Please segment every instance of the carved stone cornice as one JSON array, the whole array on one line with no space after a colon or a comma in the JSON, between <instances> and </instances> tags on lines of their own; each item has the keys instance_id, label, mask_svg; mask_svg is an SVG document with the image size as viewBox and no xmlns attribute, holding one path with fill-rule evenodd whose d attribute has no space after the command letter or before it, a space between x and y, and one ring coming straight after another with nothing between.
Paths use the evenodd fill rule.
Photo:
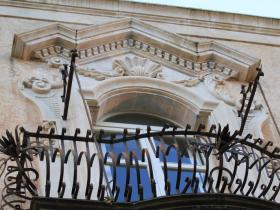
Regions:
<instances>
[{"instance_id":1,"label":"carved stone cornice","mask_svg":"<svg viewBox=\"0 0 280 210\"><path fill-rule=\"evenodd\" d=\"M26 60L35 58L43 60L47 60L54 56L61 56L65 58L69 57L70 49L77 47L81 63L90 62L95 59L122 51L135 52L141 53L154 59L159 59L164 62L189 75L195 76L203 74L203 71L218 71L230 77L235 77L242 81L250 80L254 77L255 73L254 69L259 65L260 61L243 53L238 52L215 42L205 43L200 44L195 42L190 41L176 34L171 33L155 27L138 20L129 18L125 18L120 20L97 26L90 26L77 31L57 23L32 31L21 34L15 35L12 56Z\"/></svg>"}]
</instances>

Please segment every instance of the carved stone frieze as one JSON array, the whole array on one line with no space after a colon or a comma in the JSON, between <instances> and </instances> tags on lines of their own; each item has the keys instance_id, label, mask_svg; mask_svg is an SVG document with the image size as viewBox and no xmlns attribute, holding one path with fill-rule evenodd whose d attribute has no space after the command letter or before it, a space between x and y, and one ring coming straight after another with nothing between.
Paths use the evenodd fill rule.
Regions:
<instances>
[{"instance_id":1,"label":"carved stone frieze","mask_svg":"<svg viewBox=\"0 0 280 210\"><path fill-rule=\"evenodd\" d=\"M29 78L24 79L22 83L25 88L29 88L33 90L35 93L44 94L50 92L51 89L57 89L62 88L63 84L61 80L58 76L52 75L52 79L51 80L47 78L43 77L37 77L33 76Z\"/></svg>"},{"instance_id":2,"label":"carved stone frieze","mask_svg":"<svg viewBox=\"0 0 280 210\"><path fill-rule=\"evenodd\" d=\"M112 68L112 72L106 73L100 71L83 69L84 68L78 68L78 73L87 77L91 77L99 81L105 80L105 79L114 77L131 76L140 76L154 78L163 79L162 72L162 66L153 62L148 59L135 56L133 57L128 57L128 56L123 59L117 59L113 61Z\"/></svg>"},{"instance_id":3,"label":"carved stone frieze","mask_svg":"<svg viewBox=\"0 0 280 210\"><path fill-rule=\"evenodd\" d=\"M219 99L223 100L226 103L233 106L235 105L235 101L233 97L228 90L225 85L225 79L217 75L207 75L204 79L204 83L207 88L211 94Z\"/></svg>"},{"instance_id":4,"label":"carved stone frieze","mask_svg":"<svg viewBox=\"0 0 280 210\"><path fill-rule=\"evenodd\" d=\"M161 29L137 19L131 18L125 18L97 26L95 25L77 30L72 29L58 23L20 34L15 36L12 52L12 57L28 60L36 58L46 61L53 57L59 57L69 59L70 50L77 47L79 56L78 62L85 64L101 58L123 54L125 52L134 53L148 58L157 63L161 63L188 75L195 77L202 76L210 72L214 72L223 76L235 77L241 81L249 81L253 79L255 75L254 69L260 64L260 60L252 57L246 54L232 49L219 43L213 41L200 43L196 43L181 36Z\"/></svg>"},{"instance_id":5,"label":"carved stone frieze","mask_svg":"<svg viewBox=\"0 0 280 210\"><path fill-rule=\"evenodd\" d=\"M180 70L188 75L196 77L201 77L208 74L212 72L227 78L234 78L238 77L238 71L232 69L220 63L214 61L200 62L195 62L170 53L164 50L147 43L141 41L130 39L125 39L127 40L122 40L86 49L80 49L78 52L80 60L81 61L84 59L94 59L95 57L106 56L110 53L113 53L118 50L122 50L126 49L132 52L137 52L143 54L143 56L156 60L169 66L172 68ZM51 65L56 65L56 61L69 59L70 53L70 49L64 48L57 46L50 46L50 47L36 51L34 54L36 59L39 59L50 64L50 60L52 61Z\"/></svg>"}]
</instances>

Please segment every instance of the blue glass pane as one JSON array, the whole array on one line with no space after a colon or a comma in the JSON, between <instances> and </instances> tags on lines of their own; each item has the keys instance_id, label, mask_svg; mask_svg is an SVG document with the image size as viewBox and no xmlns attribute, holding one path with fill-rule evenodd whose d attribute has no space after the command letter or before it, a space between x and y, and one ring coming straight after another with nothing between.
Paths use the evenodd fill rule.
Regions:
<instances>
[{"instance_id":1,"label":"blue glass pane","mask_svg":"<svg viewBox=\"0 0 280 210\"><path fill-rule=\"evenodd\" d=\"M141 177L141 182L143 186L144 199L148 199L152 198L152 194L150 182L150 177L149 177L147 168L142 168L140 169Z\"/></svg>"},{"instance_id":2,"label":"blue glass pane","mask_svg":"<svg viewBox=\"0 0 280 210\"><path fill-rule=\"evenodd\" d=\"M138 143L134 140L130 140L132 141L127 141L126 143L122 142L113 144L105 144L106 150L106 152L113 152L116 156L116 157L121 153L125 153L126 151L126 146L127 144L128 153L132 151L134 151L135 152L138 159L139 160L141 160L141 149L139 145L138 147ZM123 136L121 135L116 135L117 138L121 138Z\"/></svg>"},{"instance_id":3,"label":"blue glass pane","mask_svg":"<svg viewBox=\"0 0 280 210\"><path fill-rule=\"evenodd\" d=\"M175 170L168 170L168 179L170 183L170 192L171 194L175 194L179 193L176 191L177 171ZM182 192L187 184L187 182L185 181L187 177L191 180L193 175L193 172L186 171L182 171L181 174L181 176L179 188L179 192ZM201 192L202 187L204 178L204 174L202 173L197 173L196 177L199 178L199 183L198 192ZM190 185L186 192L187 193L192 193L192 189Z\"/></svg>"},{"instance_id":4,"label":"blue glass pane","mask_svg":"<svg viewBox=\"0 0 280 210\"><path fill-rule=\"evenodd\" d=\"M128 150L130 151L134 151L136 154L139 161L141 158L141 151L140 146L138 146L137 142L134 140L130 141L127 142Z\"/></svg>"},{"instance_id":5,"label":"blue glass pane","mask_svg":"<svg viewBox=\"0 0 280 210\"><path fill-rule=\"evenodd\" d=\"M169 153L170 154L166 156L166 161L169 162L176 163L178 162L177 151L173 148L171 148ZM188 153L186 150L185 153L183 157L181 157L182 163L189 164L191 164L192 163ZM162 144L160 140L158 139L154 139L154 140L156 147L157 147ZM163 156L161 152L160 151L159 156L160 161L163 161ZM163 145L165 149L163 150L166 150L167 149L169 145L165 143Z\"/></svg>"},{"instance_id":6,"label":"blue glass pane","mask_svg":"<svg viewBox=\"0 0 280 210\"><path fill-rule=\"evenodd\" d=\"M205 173L199 173L200 184L199 187L199 192L204 192L205 190L203 188L203 183L205 179Z\"/></svg>"},{"instance_id":7,"label":"blue glass pane","mask_svg":"<svg viewBox=\"0 0 280 210\"><path fill-rule=\"evenodd\" d=\"M138 189L137 177L136 168L131 168L130 171L130 184L132 187L131 201L135 201L139 200Z\"/></svg>"},{"instance_id":8,"label":"blue glass pane","mask_svg":"<svg viewBox=\"0 0 280 210\"><path fill-rule=\"evenodd\" d=\"M123 167L117 167L117 185L120 189L119 195L117 201L120 202L125 202L124 191L125 193L125 189L126 173L126 169Z\"/></svg>"},{"instance_id":9,"label":"blue glass pane","mask_svg":"<svg viewBox=\"0 0 280 210\"><path fill-rule=\"evenodd\" d=\"M188 153L186 151L186 153L182 158L181 156L182 164L191 164L192 163Z\"/></svg>"},{"instance_id":10,"label":"blue glass pane","mask_svg":"<svg viewBox=\"0 0 280 210\"><path fill-rule=\"evenodd\" d=\"M120 202L126 202L125 196L124 195L125 191L126 175L126 168L122 166L118 166L117 169L117 185L120 189L119 195L117 201ZM143 194L144 199L147 199L152 198L152 194L150 185L150 181L148 173L147 168L140 168L140 176L141 182L143 186ZM138 189L137 176L136 169L137 168L133 167L130 170L130 185L132 186L131 201L138 201L140 198L138 194ZM112 172L112 166L110 166L111 174Z\"/></svg>"}]
</instances>

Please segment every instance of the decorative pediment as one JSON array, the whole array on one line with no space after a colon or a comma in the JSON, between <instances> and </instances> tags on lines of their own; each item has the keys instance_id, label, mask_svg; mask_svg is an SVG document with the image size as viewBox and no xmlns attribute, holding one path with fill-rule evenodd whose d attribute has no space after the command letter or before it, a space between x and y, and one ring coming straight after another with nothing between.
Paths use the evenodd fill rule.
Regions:
<instances>
[{"instance_id":1,"label":"decorative pediment","mask_svg":"<svg viewBox=\"0 0 280 210\"><path fill-rule=\"evenodd\" d=\"M97 26L93 25L76 31L58 23L53 24L39 29L24 33L15 35L12 56L26 60L33 59L38 59L49 62L52 57L60 57L68 60L70 51L73 47L78 49L79 59L79 64L85 64L104 57L113 56L127 52L132 52L143 57L147 57L156 62L164 64L174 69L192 76L199 76L204 75L210 72L216 72L227 77L233 77L243 81L248 81L254 78L255 74L255 68L260 65L260 60L243 53L234 50L218 43L214 42L199 43L191 41L179 35L162 30L146 23L142 21L130 18L125 18L120 20Z\"/></svg>"}]
</instances>

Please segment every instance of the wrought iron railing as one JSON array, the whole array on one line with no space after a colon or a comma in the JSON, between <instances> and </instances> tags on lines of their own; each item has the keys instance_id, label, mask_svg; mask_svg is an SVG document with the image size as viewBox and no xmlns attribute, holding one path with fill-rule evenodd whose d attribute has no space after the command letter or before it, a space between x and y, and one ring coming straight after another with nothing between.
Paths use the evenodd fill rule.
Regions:
<instances>
[{"instance_id":1,"label":"wrought iron railing","mask_svg":"<svg viewBox=\"0 0 280 210\"><path fill-rule=\"evenodd\" d=\"M90 130L84 136L80 135L80 129L76 130L74 135L66 134L66 129L62 129L61 134L56 134L53 128L49 133L42 133L42 127L38 127L37 132L30 132L22 128L16 128L14 134L8 131L0 140L0 151L2 155L0 161L0 175L4 180L1 202L2 208L29 209L31 200L36 197L57 198L65 198L103 201L109 203L131 202L145 200L163 196L191 194L223 194L238 195L272 201L276 203L280 202L280 149L273 146L273 142L266 142L261 139L255 139L249 134L245 137L241 137L251 105L253 101L259 79L263 74L261 70L257 69L256 80L250 83L248 88L242 87L241 108L238 113L241 118L240 129L231 134L228 125L224 127L212 125L207 132L202 125L196 130L192 130L189 125L184 129L163 127L161 131L152 132L149 125L145 131L138 129L132 134L125 129L120 135L106 135L102 130L93 135ZM63 118L67 120L67 114L71 90L71 83L67 79L67 65L63 72L64 89L63 98L65 105ZM70 69L71 82L74 74L76 52L73 51ZM157 178L157 171L160 167L163 173L163 179ZM173 153L173 161L171 168L169 160L171 153ZM131 142L136 143L137 147L129 148ZM167 138L172 139L171 143L166 143ZM145 148L141 142L150 145ZM120 145L124 147L120 150L116 150ZM174 171L172 177L170 171Z\"/></svg>"},{"instance_id":2,"label":"wrought iron railing","mask_svg":"<svg viewBox=\"0 0 280 210\"><path fill-rule=\"evenodd\" d=\"M29 132L21 128L15 130L15 135L7 131L6 136L1 138L1 152L5 154L6 158L1 159L1 172L4 176L4 188L2 192L2 208L11 207L17 209L29 209L29 201L36 196L107 201L105 202L129 202L139 200L151 199L159 196L157 187L161 184L164 186L165 195L169 196L174 194L219 193L242 195L271 201L279 202L280 178L279 174L280 168L280 149L272 147L272 142L265 143L260 139L253 139L250 134L243 138L239 138L230 134L228 126L223 128L212 126L208 132L203 130L201 125L198 130L191 130L189 125L185 130L173 128L169 129L165 127L159 132L152 132L148 126L146 133L141 133L139 129L132 135L125 130L119 138L112 136L108 138L101 130L97 138L88 131L86 136L80 136L78 128L74 135L66 135L64 128L61 134L55 134L53 129L47 134L42 132L41 126L36 132ZM124 144L131 142L149 141L156 138L159 143L153 150L139 147L141 154L137 155L138 151L132 150L126 147L126 151L119 153L114 152L108 148L104 150L104 154L95 153L93 149L95 140L102 146L110 145L110 149L119 144ZM164 176L164 183L156 183L153 156L159 159L160 154ZM172 149L177 159L175 166L176 181L170 180L167 159ZM182 175L185 155L192 153L193 160L186 176ZM204 160L202 176L199 176L199 166L198 155L202 155ZM140 169L142 163L146 163L148 175L144 180ZM104 167L110 167L110 175L109 185L104 178ZM171 144L166 144L164 140L168 136L175 141ZM121 175L125 183L118 183ZM119 172L118 167L123 167L125 172ZM136 177L132 177L132 169L136 172ZM69 170L70 156L72 156L72 162ZM57 182L53 182L55 177L59 178ZM38 170L41 166L45 170ZM183 147L180 142L183 138ZM43 177L44 182L39 181ZM151 193L145 194L147 190ZM54 144L55 140L59 142Z\"/></svg>"}]
</instances>

